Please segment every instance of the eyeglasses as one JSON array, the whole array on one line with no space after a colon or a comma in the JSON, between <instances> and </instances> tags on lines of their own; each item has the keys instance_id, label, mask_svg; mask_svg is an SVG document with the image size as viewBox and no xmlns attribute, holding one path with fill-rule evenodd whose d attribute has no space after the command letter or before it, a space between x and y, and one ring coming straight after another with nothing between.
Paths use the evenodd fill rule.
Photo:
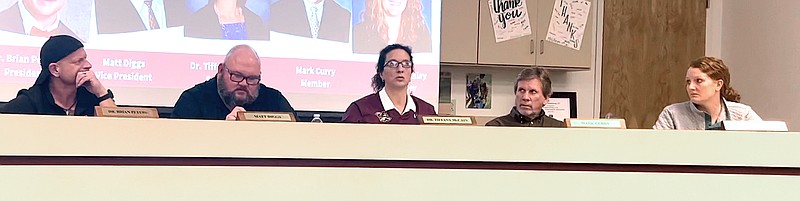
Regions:
<instances>
[{"instance_id":1,"label":"eyeglasses","mask_svg":"<svg viewBox=\"0 0 800 201\"><path fill-rule=\"evenodd\" d=\"M398 61L393 59L388 61L383 65L386 67L393 68L397 68L401 66L404 68L412 68L414 64L413 63L413 62L408 60L400 61Z\"/></svg>"},{"instance_id":2,"label":"eyeglasses","mask_svg":"<svg viewBox=\"0 0 800 201\"><path fill-rule=\"evenodd\" d=\"M259 84L260 80L261 80L260 75L258 76L245 77L245 76L237 72L233 72L226 68L225 70L229 73L230 77L230 80L237 83L237 84L242 82L246 80L246 83L249 85L255 85Z\"/></svg>"}]
</instances>

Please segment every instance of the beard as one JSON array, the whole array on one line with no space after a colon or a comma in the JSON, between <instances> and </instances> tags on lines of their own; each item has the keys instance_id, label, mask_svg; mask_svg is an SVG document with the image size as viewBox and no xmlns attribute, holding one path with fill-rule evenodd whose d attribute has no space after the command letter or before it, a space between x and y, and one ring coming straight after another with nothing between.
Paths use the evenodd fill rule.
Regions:
<instances>
[{"instance_id":1,"label":"beard","mask_svg":"<svg viewBox=\"0 0 800 201\"><path fill-rule=\"evenodd\" d=\"M227 90L222 83L218 83L218 92L225 105L231 108L237 106L241 106L252 103L255 101L258 96L258 89L254 92L250 92L247 88L235 88L231 90ZM237 98L235 93L239 90L243 91L247 94L243 99Z\"/></svg>"}]
</instances>

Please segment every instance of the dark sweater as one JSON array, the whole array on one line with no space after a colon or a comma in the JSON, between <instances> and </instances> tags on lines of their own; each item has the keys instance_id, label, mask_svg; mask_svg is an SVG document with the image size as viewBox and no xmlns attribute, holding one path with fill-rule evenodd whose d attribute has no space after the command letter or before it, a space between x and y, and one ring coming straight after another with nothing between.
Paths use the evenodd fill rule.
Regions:
<instances>
[{"instance_id":1,"label":"dark sweater","mask_svg":"<svg viewBox=\"0 0 800 201\"><path fill-rule=\"evenodd\" d=\"M486 123L486 126L497 126L520 127L566 127L565 123L561 121L555 119L546 115L543 109L536 117L532 119L525 116L519 113L514 106L509 114L504 116L498 117Z\"/></svg>"},{"instance_id":2,"label":"dark sweater","mask_svg":"<svg viewBox=\"0 0 800 201\"><path fill-rule=\"evenodd\" d=\"M55 102L48 84L39 84L33 86L28 89L23 89L18 92L17 97L13 99L2 107L0 109L0 113L21 114L32 114L55 115L66 115L66 112L59 106ZM95 114L94 106L99 105L99 99L93 94L83 87L78 88L76 93L77 101L75 108L75 116L94 116Z\"/></svg>"},{"instance_id":3,"label":"dark sweater","mask_svg":"<svg viewBox=\"0 0 800 201\"><path fill-rule=\"evenodd\" d=\"M183 92L176 103L171 116L173 118L204 119L212 119L223 120L232 111L223 102L217 90L217 79L213 78L205 82L199 84ZM283 112L290 112L294 113L294 110L287 100L278 90L259 84L259 95L253 103L242 105L245 110L250 111Z\"/></svg>"}]
</instances>

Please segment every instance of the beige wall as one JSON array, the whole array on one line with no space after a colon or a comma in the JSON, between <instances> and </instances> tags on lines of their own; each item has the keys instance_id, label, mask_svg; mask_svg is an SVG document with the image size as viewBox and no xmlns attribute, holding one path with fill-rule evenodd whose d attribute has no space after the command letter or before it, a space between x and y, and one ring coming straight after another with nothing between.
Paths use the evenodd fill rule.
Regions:
<instances>
[{"instance_id":1,"label":"beige wall","mask_svg":"<svg viewBox=\"0 0 800 201\"><path fill-rule=\"evenodd\" d=\"M800 74L800 37L800 26L796 26L800 15L795 8L800 7L800 1L790 0L772 0L762 1L740 0L725 0L723 5L722 0L712 0L710 12L721 12L714 21L710 21L708 28L720 30L709 38L716 38L720 41L718 45L709 44L708 50L719 49L719 54L731 69L732 77L732 86L740 92L743 97L742 102L751 106L764 120L777 120L786 121L790 130L800 130L800 121L797 117L800 112L800 104L796 104L800 96L800 88L796 76ZM709 55L716 55L713 51Z\"/></svg>"},{"instance_id":2,"label":"beige wall","mask_svg":"<svg viewBox=\"0 0 800 201\"><path fill-rule=\"evenodd\" d=\"M722 38L721 30L722 8L724 4L724 0L708 0L708 6L706 18L706 55L709 56L721 57L721 36Z\"/></svg>"}]
</instances>

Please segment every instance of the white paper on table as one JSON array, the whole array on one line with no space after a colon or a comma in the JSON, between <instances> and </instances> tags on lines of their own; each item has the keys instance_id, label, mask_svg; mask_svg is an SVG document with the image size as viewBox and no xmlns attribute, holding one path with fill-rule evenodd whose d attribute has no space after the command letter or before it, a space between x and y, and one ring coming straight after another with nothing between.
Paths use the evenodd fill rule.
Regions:
<instances>
[{"instance_id":1,"label":"white paper on table","mask_svg":"<svg viewBox=\"0 0 800 201\"><path fill-rule=\"evenodd\" d=\"M567 118L571 118L570 114L571 114L570 98L550 98L548 103L542 108L545 112L546 115L558 120L562 121Z\"/></svg>"},{"instance_id":2,"label":"white paper on table","mask_svg":"<svg viewBox=\"0 0 800 201\"><path fill-rule=\"evenodd\" d=\"M531 25L526 4L526 0L488 0L489 9L496 40L497 43L529 35L531 34Z\"/></svg>"},{"instance_id":3,"label":"white paper on table","mask_svg":"<svg viewBox=\"0 0 800 201\"><path fill-rule=\"evenodd\" d=\"M553 43L571 48L576 50L580 50L585 29L591 6L591 2L584 0L555 0L552 16L550 21L546 40Z\"/></svg>"}]
</instances>

